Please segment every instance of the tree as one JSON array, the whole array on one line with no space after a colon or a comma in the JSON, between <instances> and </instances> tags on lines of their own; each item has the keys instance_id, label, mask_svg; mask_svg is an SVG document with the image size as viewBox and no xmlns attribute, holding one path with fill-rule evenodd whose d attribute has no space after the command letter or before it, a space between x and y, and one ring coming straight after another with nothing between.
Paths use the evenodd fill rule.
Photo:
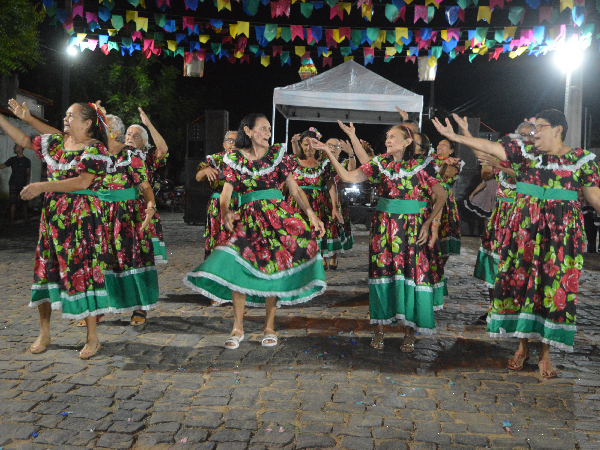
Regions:
<instances>
[{"instance_id":1,"label":"tree","mask_svg":"<svg viewBox=\"0 0 600 450\"><path fill-rule=\"evenodd\" d=\"M27 0L0 0L0 75L8 75L15 71L25 72L30 68L35 67L41 60L37 27L43 20L45 15L41 8Z\"/></svg>"}]
</instances>

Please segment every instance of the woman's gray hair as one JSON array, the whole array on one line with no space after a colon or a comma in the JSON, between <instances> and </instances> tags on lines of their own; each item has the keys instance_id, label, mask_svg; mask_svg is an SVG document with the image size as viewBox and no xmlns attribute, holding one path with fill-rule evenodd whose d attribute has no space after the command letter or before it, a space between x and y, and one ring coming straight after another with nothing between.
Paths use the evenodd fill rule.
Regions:
<instances>
[{"instance_id":1,"label":"woman's gray hair","mask_svg":"<svg viewBox=\"0 0 600 450\"><path fill-rule=\"evenodd\" d=\"M225 143L229 138L229 137L232 133L236 133L237 135L238 131L236 130L228 130L225 134L223 139L223 143Z\"/></svg>"},{"instance_id":2,"label":"woman's gray hair","mask_svg":"<svg viewBox=\"0 0 600 450\"><path fill-rule=\"evenodd\" d=\"M535 124L525 121L520 124L519 125L515 131L516 134L520 134L520 132L521 128L526 127L528 127L532 129L532 131L535 127Z\"/></svg>"},{"instance_id":3,"label":"woman's gray hair","mask_svg":"<svg viewBox=\"0 0 600 450\"><path fill-rule=\"evenodd\" d=\"M129 127L127 131L129 131L131 128L136 127L139 129L142 136L142 139L145 143L145 147L148 151L152 146L149 141L148 133L146 129L141 125L137 124L134 124Z\"/></svg>"},{"instance_id":4,"label":"woman's gray hair","mask_svg":"<svg viewBox=\"0 0 600 450\"><path fill-rule=\"evenodd\" d=\"M115 139L117 141L121 143L125 143L126 138L125 131L125 127L122 120L118 116L110 114L107 114L106 117L109 123L109 127L113 133L119 132Z\"/></svg>"}]
</instances>

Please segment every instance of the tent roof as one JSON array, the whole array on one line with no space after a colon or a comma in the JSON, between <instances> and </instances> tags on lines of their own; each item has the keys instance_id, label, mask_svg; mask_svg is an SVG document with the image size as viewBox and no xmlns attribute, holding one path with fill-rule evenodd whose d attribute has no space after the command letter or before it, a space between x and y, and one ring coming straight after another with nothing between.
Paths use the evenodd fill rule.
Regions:
<instances>
[{"instance_id":1,"label":"tent roof","mask_svg":"<svg viewBox=\"0 0 600 450\"><path fill-rule=\"evenodd\" d=\"M274 105L287 119L331 122L339 119L359 123L372 123L391 124L398 123L398 114L395 105L408 112L421 113L423 106L423 97L399 86L382 77L351 60L312 78L287 86L274 89Z\"/></svg>"}]
</instances>

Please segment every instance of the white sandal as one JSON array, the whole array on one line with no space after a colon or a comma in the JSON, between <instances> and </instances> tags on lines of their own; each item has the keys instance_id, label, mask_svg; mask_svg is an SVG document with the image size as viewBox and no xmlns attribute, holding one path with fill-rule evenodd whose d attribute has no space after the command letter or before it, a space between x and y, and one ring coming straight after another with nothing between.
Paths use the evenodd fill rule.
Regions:
<instances>
[{"instance_id":1,"label":"white sandal","mask_svg":"<svg viewBox=\"0 0 600 450\"><path fill-rule=\"evenodd\" d=\"M277 335L273 334L267 334L262 338L261 345L264 347L272 347L277 345L278 343L278 339ZM275 342L269 343L265 343L265 342L270 340Z\"/></svg>"},{"instance_id":2,"label":"white sandal","mask_svg":"<svg viewBox=\"0 0 600 450\"><path fill-rule=\"evenodd\" d=\"M242 336L238 338L237 336L231 336L226 340L224 344L224 348L233 350L239 348L239 346L240 342L244 340L244 335L242 335ZM232 344L233 345L228 345L228 344Z\"/></svg>"}]
</instances>

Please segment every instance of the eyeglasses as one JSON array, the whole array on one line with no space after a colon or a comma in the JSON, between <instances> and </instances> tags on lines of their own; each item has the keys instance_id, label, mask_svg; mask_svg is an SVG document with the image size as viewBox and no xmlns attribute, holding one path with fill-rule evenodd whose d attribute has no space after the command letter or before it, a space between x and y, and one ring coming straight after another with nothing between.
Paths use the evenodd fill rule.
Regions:
<instances>
[{"instance_id":1,"label":"eyeglasses","mask_svg":"<svg viewBox=\"0 0 600 450\"><path fill-rule=\"evenodd\" d=\"M548 127L546 126L552 127L552 125L550 124L536 124L534 128L536 132L538 132L542 131L544 127Z\"/></svg>"},{"instance_id":2,"label":"eyeglasses","mask_svg":"<svg viewBox=\"0 0 600 450\"><path fill-rule=\"evenodd\" d=\"M229 139L225 140L225 143L231 144L235 144L235 141L237 140L233 139Z\"/></svg>"},{"instance_id":3,"label":"eyeglasses","mask_svg":"<svg viewBox=\"0 0 600 450\"><path fill-rule=\"evenodd\" d=\"M520 136L524 138L530 137L534 135L533 131L529 133L520 133Z\"/></svg>"},{"instance_id":4,"label":"eyeglasses","mask_svg":"<svg viewBox=\"0 0 600 450\"><path fill-rule=\"evenodd\" d=\"M336 146L332 144L328 144L328 147L331 149L339 149L342 147L339 145Z\"/></svg>"}]
</instances>

